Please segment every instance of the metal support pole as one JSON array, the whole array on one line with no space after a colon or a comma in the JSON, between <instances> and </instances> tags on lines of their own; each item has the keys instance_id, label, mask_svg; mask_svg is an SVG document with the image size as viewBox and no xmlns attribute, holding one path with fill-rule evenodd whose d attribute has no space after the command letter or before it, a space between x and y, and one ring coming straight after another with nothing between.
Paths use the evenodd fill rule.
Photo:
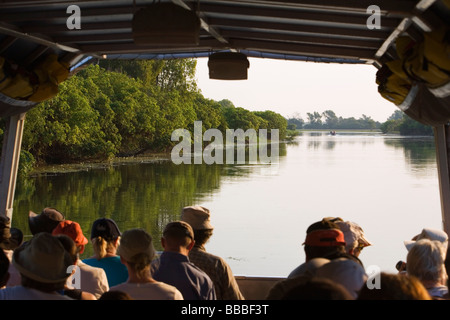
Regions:
<instances>
[{"instance_id":1,"label":"metal support pole","mask_svg":"<svg viewBox=\"0 0 450 320\"><path fill-rule=\"evenodd\" d=\"M0 166L0 214L5 215L11 219L12 219L13 205L14 197L20 154L22 139L25 117L26 113L22 113L8 117L4 134Z\"/></svg>"},{"instance_id":2,"label":"metal support pole","mask_svg":"<svg viewBox=\"0 0 450 320\"><path fill-rule=\"evenodd\" d=\"M448 234L450 234L450 161L450 125L441 125L434 127L436 151L436 155L439 179L440 195L441 203L441 207L443 226L444 231Z\"/></svg>"}]
</instances>

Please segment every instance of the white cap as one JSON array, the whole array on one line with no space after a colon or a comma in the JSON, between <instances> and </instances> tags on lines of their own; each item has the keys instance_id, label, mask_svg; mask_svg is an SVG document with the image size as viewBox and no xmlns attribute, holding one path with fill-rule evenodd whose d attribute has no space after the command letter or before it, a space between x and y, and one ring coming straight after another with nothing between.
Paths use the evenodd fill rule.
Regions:
<instances>
[{"instance_id":1,"label":"white cap","mask_svg":"<svg viewBox=\"0 0 450 320\"><path fill-rule=\"evenodd\" d=\"M424 228L421 233L412 238L412 240L406 241L404 241L405 246L408 251L413 247L416 242L417 241L421 239L426 239L443 242L445 250L447 247L448 236L447 233L441 230L436 229Z\"/></svg>"}]
</instances>

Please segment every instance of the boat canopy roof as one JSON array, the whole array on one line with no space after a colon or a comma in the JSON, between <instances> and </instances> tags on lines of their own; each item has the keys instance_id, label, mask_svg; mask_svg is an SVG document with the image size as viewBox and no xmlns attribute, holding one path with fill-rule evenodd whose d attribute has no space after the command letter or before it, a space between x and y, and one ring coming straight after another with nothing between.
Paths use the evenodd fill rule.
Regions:
<instances>
[{"instance_id":1,"label":"boat canopy roof","mask_svg":"<svg viewBox=\"0 0 450 320\"><path fill-rule=\"evenodd\" d=\"M0 54L30 64L49 49L73 56L88 56L111 59L159 59L205 57L216 51L240 51L251 57L324 62L373 64L379 66L384 62L397 58L394 43L398 34L405 33L415 39L419 38L424 31L431 30L450 20L450 8L448 0L340 0L292 0L274 1L252 0L173 0L172 2L196 13L201 23L198 43L194 45L138 45L133 41L132 17L139 9L152 5L155 0L81 0L77 1L61 0L2 0L0 4ZM70 29L69 20L73 18L71 5L76 5L80 10L79 28ZM162 0L157 2L171 2Z\"/></svg>"},{"instance_id":2,"label":"boat canopy roof","mask_svg":"<svg viewBox=\"0 0 450 320\"><path fill-rule=\"evenodd\" d=\"M448 28L450 19L450 0L285 0L133 0L1 0L0 5L0 57L28 68L50 53L56 53L60 61L67 63L72 74L88 63L94 63L100 59L170 59L207 57L216 52L239 52L249 57L349 64L370 64L380 69L385 63L399 58L396 42L398 37L406 35L413 41L421 41L425 33L444 27ZM197 41L193 43L137 43L135 34L146 37L145 18L138 30L134 23L136 13L157 4L175 5L195 14L199 22ZM12 110L4 111L0 107L0 116L10 115ZM163 25L170 27L170 23L163 21ZM0 95L0 103L6 99ZM155 19L147 19L149 23Z\"/></svg>"}]
</instances>

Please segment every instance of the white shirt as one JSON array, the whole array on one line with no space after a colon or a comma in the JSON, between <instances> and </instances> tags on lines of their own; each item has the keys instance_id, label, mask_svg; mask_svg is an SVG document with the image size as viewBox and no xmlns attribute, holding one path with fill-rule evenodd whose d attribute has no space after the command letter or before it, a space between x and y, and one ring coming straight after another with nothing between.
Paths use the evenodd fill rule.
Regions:
<instances>
[{"instance_id":1,"label":"white shirt","mask_svg":"<svg viewBox=\"0 0 450 320\"><path fill-rule=\"evenodd\" d=\"M67 282L69 287L74 287L93 294L95 295L97 299L105 292L109 290L108 280L104 269L90 266L78 259L77 262L77 270L75 275L70 276Z\"/></svg>"},{"instance_id":2,"label":"white shirt","mask_svg":"<svg viewBox=\"0 0 450 320\"><path fill-rule=\"evenodd\" d=\"M142 283L132 283L126 282L110 288L111 291L115 290L125 292L129 294L132 299L137 300L183 300L183 297L180 291L175 287L162 282Z\"/></svg>"}]
</instances>

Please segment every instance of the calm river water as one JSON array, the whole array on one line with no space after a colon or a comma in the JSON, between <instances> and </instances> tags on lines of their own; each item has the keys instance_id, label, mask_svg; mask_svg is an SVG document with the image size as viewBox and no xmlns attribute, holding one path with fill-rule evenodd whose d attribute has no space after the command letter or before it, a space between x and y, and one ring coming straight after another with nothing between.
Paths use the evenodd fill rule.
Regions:
<instances>
[{"instance_id":1,"label":"calm river water","mask_svg":"<svg viewBox=\"0 0 450 320\"><path fill-rule=\"evenodd\" d=\"M175 165L169 160L152 161L148 160L106 166L86 167L82 170L63 173L40 174L18 184L15 197L13 226L21 228L26 235L30 234L27 223L28 210L39 212L46 206L53 206L63 212L68 219L78 221L89 239L91 222L103 216L115 219L122 231L136 227L144 228L153 235L156 249L161 250L159 239L164 225L169 221L178 219L182 206L197 204L210 208L215 229L213 237L207 245L208 250L227 259L236 275L286 276L289 272L304 261L303 243L307 227L325 216L338 216L361 225L373 246L364 249L360 257L366 267L377 266L383 271L394 272L396 261L406 259L406 251L403 242L420 233L423 227L442 228L437 171L433 138L389 136L373 133L338 133L335 137L323 132L305 132L292 143L280 146L280 159L278 164L230 165ZM83 258L93 252L89 244Z\"/></svg>"}]
</instances>

